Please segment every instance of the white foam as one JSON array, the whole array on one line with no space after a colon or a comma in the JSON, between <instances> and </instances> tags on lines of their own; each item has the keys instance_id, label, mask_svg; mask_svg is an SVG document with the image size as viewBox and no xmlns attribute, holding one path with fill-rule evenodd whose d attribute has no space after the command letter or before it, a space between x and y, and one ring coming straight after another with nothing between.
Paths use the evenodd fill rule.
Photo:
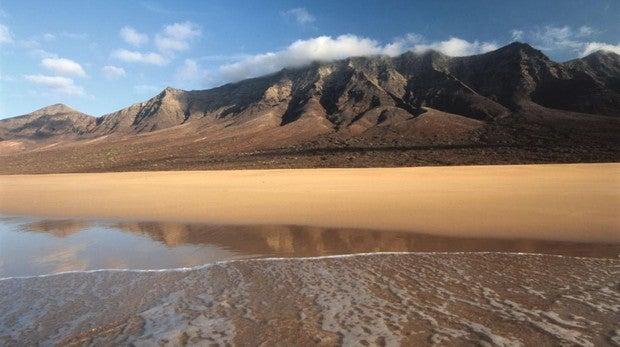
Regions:
<instances>
[{"instance_id":1,"label":"white foam","mask_svg":"<svg viewBox=\"0 0 620 347\"><path fill-rule=\"evenodd\" d=\"M255 258L233 259L220 261L188 267L153 269L103 269L85 270L65 271L39 275L29 276L13 276L0 278L0 281L19 279L42 278L52 277L60 275L73 274L87 274L105 272L155 273L170 272L184 272L198 270L215 265L223 265L240 262L259 261L280 261L284 260L291 261L309 261L327 259L337 259L363 256L386 255L489 255L527 256L542 257L569 258L577 259L588 260L596 259L600 260L603 258L597 258L581 257L551 254L516 252L363 252L361 253L355 253L335 255L331 255L307 257L275 257ZM617 261L614 259L603 259L606 260Z\"/></svg>"}]
</instances>

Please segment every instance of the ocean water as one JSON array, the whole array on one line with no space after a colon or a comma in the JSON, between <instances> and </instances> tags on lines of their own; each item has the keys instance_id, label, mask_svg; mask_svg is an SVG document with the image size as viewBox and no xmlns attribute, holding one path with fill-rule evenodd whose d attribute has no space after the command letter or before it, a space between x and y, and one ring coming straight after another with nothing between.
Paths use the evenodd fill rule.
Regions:
<instances>
[{"instance_id":1,"label":"ocean water","mask_svg":"<svg viewBox=\"0 0 620 347\"><path fill-rule=\"evenodd\" d=\"M586 257L615 258L620 254L620 244L581 243L575 242L523 239L485 239L461 237L449 237L409 232L327 228L305 226L239 225L222 225L191 223L121 220L100 220L72 218L61 218L49 219L38 217L16 216L0 216L0 278L41 275L71 271L83 271L103 269L165 269L189 267L228 260L273 257L311 257L374 252L497 252L554 254Z\"/></svg>"}]
</instances>

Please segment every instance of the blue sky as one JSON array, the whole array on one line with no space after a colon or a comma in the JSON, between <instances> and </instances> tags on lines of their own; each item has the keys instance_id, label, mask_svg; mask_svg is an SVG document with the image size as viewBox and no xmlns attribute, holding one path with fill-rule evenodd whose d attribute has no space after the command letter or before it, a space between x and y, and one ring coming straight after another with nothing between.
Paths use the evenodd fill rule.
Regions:
<instances>
[{"instance_id":1,"label":"blue sky","mask_svg":"<svg viewBox=\"0 0 620 347\"><path fill-rule=\"evenodd\" d=\"M484 53L517 40L530 43L558 62L573 59L600 49L620 52L620 0L563 1L448 1L251 1L210 0L200 1L158 1L70 0L56 1L0 0L0 118L21 115L54 103L65 103L91 115L99 116L150 98L168 86L189 90L210 88L223 84L276 71L287 66L303 65L312 60L340 59L346 56L380 54L397 55L407 50L422 51L432 48L454 56Z\"/></svg>"}]
</instances>

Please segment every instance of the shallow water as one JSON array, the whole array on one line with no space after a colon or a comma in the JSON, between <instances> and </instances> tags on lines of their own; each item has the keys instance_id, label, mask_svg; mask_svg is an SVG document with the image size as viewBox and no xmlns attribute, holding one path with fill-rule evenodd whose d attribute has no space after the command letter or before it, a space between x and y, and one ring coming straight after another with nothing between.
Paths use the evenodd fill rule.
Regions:
<instances>
[{"instance_id":1,"label":"shallow water","mask_svg":"<svg viewBox=\"0 0 620 347\"><path fill-rule=\"evenodd\" d=\"M620 244L575 242L523 239L490 239L436 236L428 234L406 232L327 228L300 226L246 226L112 220L64 219L46 219L38 217L2 216L0 220L0 278L38 275L63 272L103 269L163 269L187 267L225 260L273 257L305 257L375 252L517 252L566 255L605 258L617 258L620 253Z\"/></svg>"}]
</instances>

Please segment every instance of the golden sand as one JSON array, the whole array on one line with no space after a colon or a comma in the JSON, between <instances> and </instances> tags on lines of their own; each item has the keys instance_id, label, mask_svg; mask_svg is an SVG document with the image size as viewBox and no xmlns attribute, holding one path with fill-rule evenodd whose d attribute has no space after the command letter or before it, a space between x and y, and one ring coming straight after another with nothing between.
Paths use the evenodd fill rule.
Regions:
<instances>
[{"instance_id":1,"label":"golden sand","mask_svg":"<svg viewBox=\"0 0 620 347\"><path fill-rule=\"evenodd\" d=\"M406 168L271 170L162 172L144 172L0 176L0 213L51 216L98 217L207 222L227 224L280 224L409 231L447 235L510 238L536 238L584 241L620 242L620 164L605 164L537 165Z\"/></svg>"}]
</instances>

